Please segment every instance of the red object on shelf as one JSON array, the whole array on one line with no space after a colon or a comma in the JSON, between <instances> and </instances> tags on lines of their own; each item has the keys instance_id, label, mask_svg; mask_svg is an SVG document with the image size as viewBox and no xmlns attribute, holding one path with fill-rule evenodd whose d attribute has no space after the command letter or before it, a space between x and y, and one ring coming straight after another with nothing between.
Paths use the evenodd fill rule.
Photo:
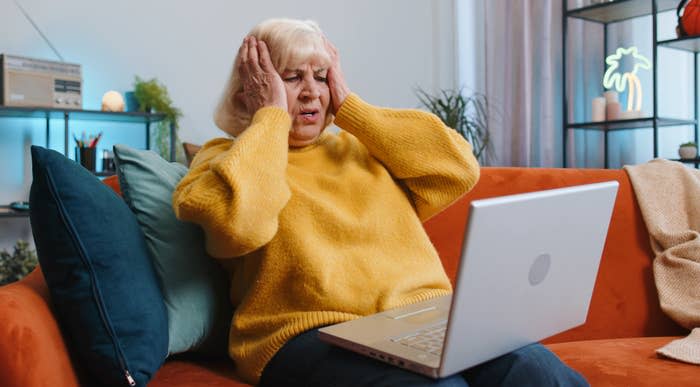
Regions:
<instances>
[{"instance_id":1,"label":"red object on shelf","mask_svg":"<svg viewBox=\"0 0 700 387\"><path fill-rule=\"evenodd\" d=\"M700 35L700 0L681 0L677 8L678 22L677 30L679 37Z\"/></svg>"}]
</instances>

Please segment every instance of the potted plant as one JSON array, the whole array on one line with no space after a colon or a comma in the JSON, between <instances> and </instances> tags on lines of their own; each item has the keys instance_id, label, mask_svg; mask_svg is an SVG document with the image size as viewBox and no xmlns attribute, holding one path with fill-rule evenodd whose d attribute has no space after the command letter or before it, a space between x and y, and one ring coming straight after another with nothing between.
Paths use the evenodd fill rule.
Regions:
<instances>
[{"instance_id":1,"label":"potted plant","mask_svg":"<svg viewBox=\"0 0 700 387\"><path fill-rule=\"evenodd\" d=\"M139 110L145 112L156 112L164 115L165 119L157 123L157 128L153 141L156 150L165 159L169 159L170 141L170 124L174 126L176 157L176 161L184 161L184 156L178 134L179 127L178 120L182 117L182 112L176 107L173 104L166 87L155 78L148 80L135 76L134 87L134 96L139 106Z\"/></svg>"},{"instance_id":2,"label":"potted plant","mask_svg":"<svg viewBox=\"0 0 700 387\"><path fill-rule=\"evenodd\" d=\"M423 106L436 115L449 127L454 129L472 145L474 156L483 164L487 163L492 157L492 151L488 121L489 106L486 96L479 93L475 93L469 96L465 96L462 89L444 89L437 95L430 94L422 89L418 88L415 93Z\"/></svg>"},{"instance_id":3,"label":"potted plant","mask_svg":"<svg viewBox=\"0 0 700 387\"><path fill-rule=\"evenodd\" d=\"M697 158L698 152L697 144L694 142L687 142L680 145L679 148L678 152L681 158L684 159L693 159Z\"/></svg>"},{"instance_id":4,"label":"potted plant","mask_svg":"<svg viewBox=\"0 0 700 387\"><path fill-rule=\"evenodd\" d=\"M38 264L38 260L34 250L30 250L28 242L19 239L15 244L13 253L11 254L5 250L0 251L0 286L19 280L29 274Z\"/></svg>"}]
</instances>

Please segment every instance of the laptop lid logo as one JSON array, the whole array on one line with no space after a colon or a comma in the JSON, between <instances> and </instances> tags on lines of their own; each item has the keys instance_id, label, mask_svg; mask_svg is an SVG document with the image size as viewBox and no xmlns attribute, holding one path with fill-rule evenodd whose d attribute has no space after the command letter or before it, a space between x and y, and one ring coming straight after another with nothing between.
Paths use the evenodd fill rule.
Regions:
<instances>
[{"instance_id":1,"label":"laptop lid logo","mask_svg":"<svg viewBox=\"0 0 700 387\"><path fill-rule=\"evenodd\" d=\"M551 256L545 253L540 255L535 259L530 268L529 273L529 283L533 286L537 285L544 281L549 271L551 264Z\"/></svg>"}]
</instances>

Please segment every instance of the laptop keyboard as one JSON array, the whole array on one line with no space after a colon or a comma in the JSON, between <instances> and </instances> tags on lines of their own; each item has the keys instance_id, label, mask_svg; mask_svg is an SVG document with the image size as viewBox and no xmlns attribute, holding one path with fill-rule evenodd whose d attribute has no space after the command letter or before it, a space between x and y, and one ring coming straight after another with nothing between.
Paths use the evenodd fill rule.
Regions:
<instances>
[{"instance_id":1,"label":"laptop keyboard","mask_svg":"<svg viewBox=\"0 0 700 387\"><path fill-rule=\"evenodd\" d=\"M442 351L444 340L447 323L446 320L440 323L403 336L391 339L391 341L404 345L408 347L427 352L440 357Z\"/></svg>"}]
</instances>

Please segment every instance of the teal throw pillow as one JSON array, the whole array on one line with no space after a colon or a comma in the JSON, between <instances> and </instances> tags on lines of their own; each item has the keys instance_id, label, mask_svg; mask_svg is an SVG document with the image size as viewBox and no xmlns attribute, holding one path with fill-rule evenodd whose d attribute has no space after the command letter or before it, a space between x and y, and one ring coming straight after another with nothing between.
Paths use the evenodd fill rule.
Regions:
<instances>
[{"instance_id":1,"label":"teal throw pillow","mask_svg":"<svg viewBox=\"0 0 700 387\"><path fill-rule=\"evenodd\" d=\"M174 354L193 350L201 353L216 354L226 354L228 341L227 337L232 314L232 308L228 297L229 291L228 280L225 270L205 252L204 235L200 227L177 219L172 208L172 194L177 184L188 171L183 164L168 162L152 151L139 150L123 145L116 145L113 150L123 197L135 215L145 235L146 243L160 281L168 315L169 353Z\"/></svg>"}]
</instances>

